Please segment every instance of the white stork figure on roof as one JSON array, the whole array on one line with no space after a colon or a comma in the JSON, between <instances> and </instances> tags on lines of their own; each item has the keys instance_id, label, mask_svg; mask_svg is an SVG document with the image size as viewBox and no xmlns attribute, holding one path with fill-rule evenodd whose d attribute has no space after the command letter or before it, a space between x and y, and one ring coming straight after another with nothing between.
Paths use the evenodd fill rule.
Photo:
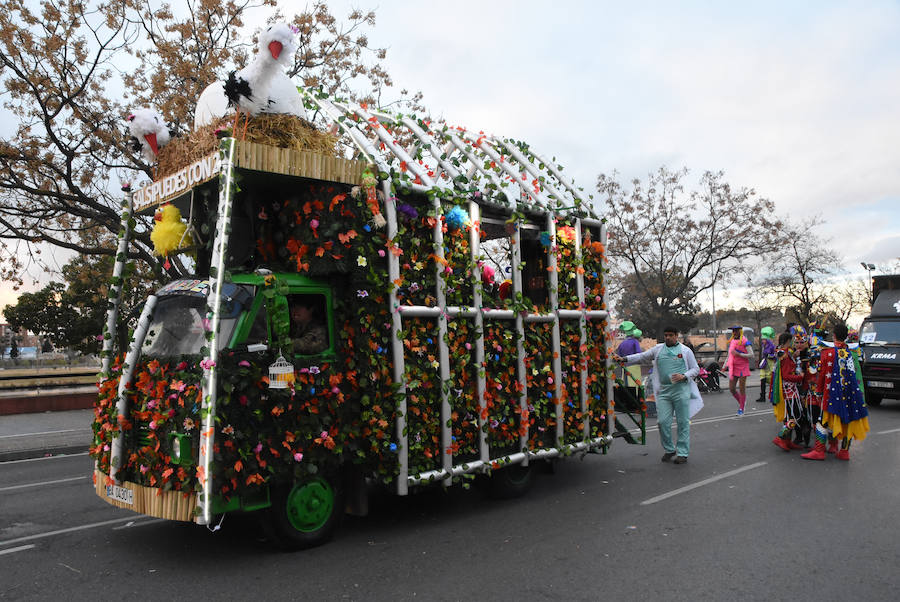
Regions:
<instances>
[{"instance_id":1,"label":"white stork figure on roof","mask_svg":"<svg viewBox=\"0 0 900 602\"><path fill-rule=\"evenodd\" d=\"M128 116L130 137L129 143L134 152L140 152L143 159L149 164L154 163L160 149L164 147L171 139L171 134L161 115L155 110L146 108L136 110Z\"/></svg>"},{"instance_id":2,"label":"white stork figure on roof","mask_svg":"<svg viewBox=\"0 0 900 602\"><path fill-rule=\"evenodd\" d=\"M297 49L294 39L295 30L285 23L279 23L271 26L260 34L256 54L250 64L240 70L231 73L226 80L213 83L202 92L196 107L194 125L195 130L214 121L227 113L229 107L235 107L237 114L244 113L247 117L265 113L286 113L305 118L306 114L297 88L285 74L284 69L291 61Z\"/></svg>"}]
</instances>

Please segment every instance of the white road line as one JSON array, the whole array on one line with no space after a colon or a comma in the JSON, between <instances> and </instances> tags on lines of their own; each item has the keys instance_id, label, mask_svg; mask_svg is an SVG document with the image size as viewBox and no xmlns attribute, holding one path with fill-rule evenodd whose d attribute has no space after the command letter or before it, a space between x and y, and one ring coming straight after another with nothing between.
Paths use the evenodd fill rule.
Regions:
<instances>
[{"instance_id":1,"label":"white road line","mask_svg":"<svg viewBox=\"0 0 900 602\"><path fill-rule=\"evenodd\" d=\"M874 434L880 434L878 435L884 434L888 434L898 432L900 432L900 428L896 428L898 429L893 429L884 431L880 431Z\"/></svg>"},{"instance_id":2,"label":"white road line","mask_svg":"<svg viewBox=\"0 0 900 602\"><path fill-rule=\"evenodd\" d=\"M13 460L2 462L0 462L0 467L9 464L38 461L49 460L53 460L88 455L89 452L75 452L77 453L65 454L60 454L35 458L29 458L18 460Z\"/></svg>"},{"instance_id":3,"label":"white road line","mask_svg":"<svg viewBox=\"0 0 900 602\"><path fill-rule=\"evenodd\" d=\"M735 475L745 471L753 469L766 465L768 462L760 462L742 467L680 488L649 499L641 502L641 505L649 505L706 485Z\"/></svg>"},{"instance_id":4,"label":"white road line","mask_svg":"<svg viewBox=\"0 0 900 602\"><path fill-rule=\"evenodd\" d=\"M36 546L33 544L17 547L4 550L0 550L0 555L10 554L35 548Z\"/></svg>"},{"instance_id":5,"label":"white road line","mask_svg":"<svg viewBox=\"0 0 900 602\"><path fill-rule=\"evenodd\" d=\"M70 482L90 478L88 475L83 476L73 477L49 481L32 483L5 487L0 487L0 492L8 491L41 486Z\"/></svg>"},{"instance_id":6,"label":"white road line","mask_svg":"<svg viewBox=\"0 0 900 602\"><path fill-rule=\"evenodd\" d=\"M134 520L134 516L109 520L96 523L87 524L69 528L26 536L10 540L0 541L0 546L2 546L41 539L58 535L110 525Z\"/></svg>"},{"instance_id":7,"label":"white road line","mask_svg":"<svg viewBox=\"0 0 900 602\"><path fill-rule=\"evenodd\" d=\"M78 432L88 433L92 432L90 428L84 428L80 429L71 429L52 431L36 432L15 434L9 435L0 435L0 439L31 436L44 435Z\"/></svg>"},{"instance_id":8,"label":"white road line","mask_svg":"<svg viewBox=\"0 0 900 602\"><path fill-rule=\"evenodd\" d=\"M771 414L771 410L759 410L751 413L747 413L742 417L731 415L720 416L691 420L691 426L699 425L730 420L740 420L749 416L756 416L760 415ZM656 425L646 427L646 432L653 432L658 431L658 426ZM640 428L635 428L628 431L632 434L640 434Z\"/></svg>"},{"instance_id":9,"label":"white road line","mask_svg":"<svg viewBox=\"0 0 900 602\"><path fill-rule=\"evenodd\" d=\"M112 530L120 530L139 527L162 522L167 522L167 519L158 518L156 519L130 522L120 526L112 528Z\"/></svg>"}]
</instances>

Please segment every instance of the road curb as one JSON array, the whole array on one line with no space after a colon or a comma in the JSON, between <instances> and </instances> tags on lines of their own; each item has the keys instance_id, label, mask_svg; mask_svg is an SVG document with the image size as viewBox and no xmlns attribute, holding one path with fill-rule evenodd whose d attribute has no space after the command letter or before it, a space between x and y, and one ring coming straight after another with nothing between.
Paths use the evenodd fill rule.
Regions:
<instances>
[{"instance_id":1,"label":"road curb","mask_svg":"<svg viewBox=\"0 0 900 602\"><path fill-rule=\"evenodd\" d=\"M84 453L88 451L88 446L83 444L81 445L72 445L38 449L4 451L0 452L0 463L21 460L26 460L38 458L80 453Z\"/></svg>"},{"instance_id":2,"label":"road curb","mask_svg":"<svg viewBox=\"0 0 900 602\"><path fill-rule=\"evenodd\" d=\"M92 386L90 390L10 394L0 395L0 416L36 413L66 411L94 408L97 398L97 391Z\"/></svg>"}]
</instances>

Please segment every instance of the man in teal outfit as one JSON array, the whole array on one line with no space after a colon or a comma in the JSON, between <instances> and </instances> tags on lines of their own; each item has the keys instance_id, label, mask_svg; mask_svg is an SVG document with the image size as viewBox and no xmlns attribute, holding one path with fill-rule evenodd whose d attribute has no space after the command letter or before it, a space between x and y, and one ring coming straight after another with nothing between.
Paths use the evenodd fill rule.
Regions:
<instances>
[{"instance_id":1,"label":"man in teal outfit","mask_svg":"<svg viewBox=\"0 0 900 602\"><path fill-rule=\"evenodd\" d=\"M647 351L622 357L614 354L613 359L625 365L639 363L653 363L653 379L656 392L659 434L664 453L661 461L668 462L675 456L674 463L679 464L687 463L690 444L690 414L691 400L695 395L699 400L699 393L693 378L699 374L699 367L692 351L677 341L678 331L676 327L665 327L664 332L664 342ZM677 422L677 443L673 445L671 430L673 415Z\"/></svg>"}]
</instances>

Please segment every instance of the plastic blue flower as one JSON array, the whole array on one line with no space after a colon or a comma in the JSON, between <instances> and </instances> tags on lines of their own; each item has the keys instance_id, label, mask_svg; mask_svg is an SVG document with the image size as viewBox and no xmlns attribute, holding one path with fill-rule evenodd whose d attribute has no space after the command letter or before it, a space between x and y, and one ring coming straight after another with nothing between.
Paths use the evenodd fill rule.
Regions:
<instances>
[{"instance_id":1,"label":"plastic blue flower","mask_svg":"<svg viewBox=\"0 0 900 602\"><path fill-rule=\"evenodd\" d=\"M549 232L543 231L540 234L540 243L545 247L550 247L552 242L551 236L550 236Z\"/></svg>"},{"instance_id":2,"label":"plastic blue flower","mask_svg":"<svg viewBox=\"0 0 900 602\"><path fill-rule=\"evenodd\" d=\"M395 451L397 450L397 446L396 443L391 443L389 447L391 451Z\"/></svg>"},{"instance_id":3,"label":"plastic blue flower","mask_svg":"<svg viewBox=\"0 0 900 602\"><path fill-rule=\"evenodd\" d=\"M454 206L445 216L445 220L450 230L458 230L468 224L470 220L467 212L459 206Z\"/></svg>"}]
</instances>

